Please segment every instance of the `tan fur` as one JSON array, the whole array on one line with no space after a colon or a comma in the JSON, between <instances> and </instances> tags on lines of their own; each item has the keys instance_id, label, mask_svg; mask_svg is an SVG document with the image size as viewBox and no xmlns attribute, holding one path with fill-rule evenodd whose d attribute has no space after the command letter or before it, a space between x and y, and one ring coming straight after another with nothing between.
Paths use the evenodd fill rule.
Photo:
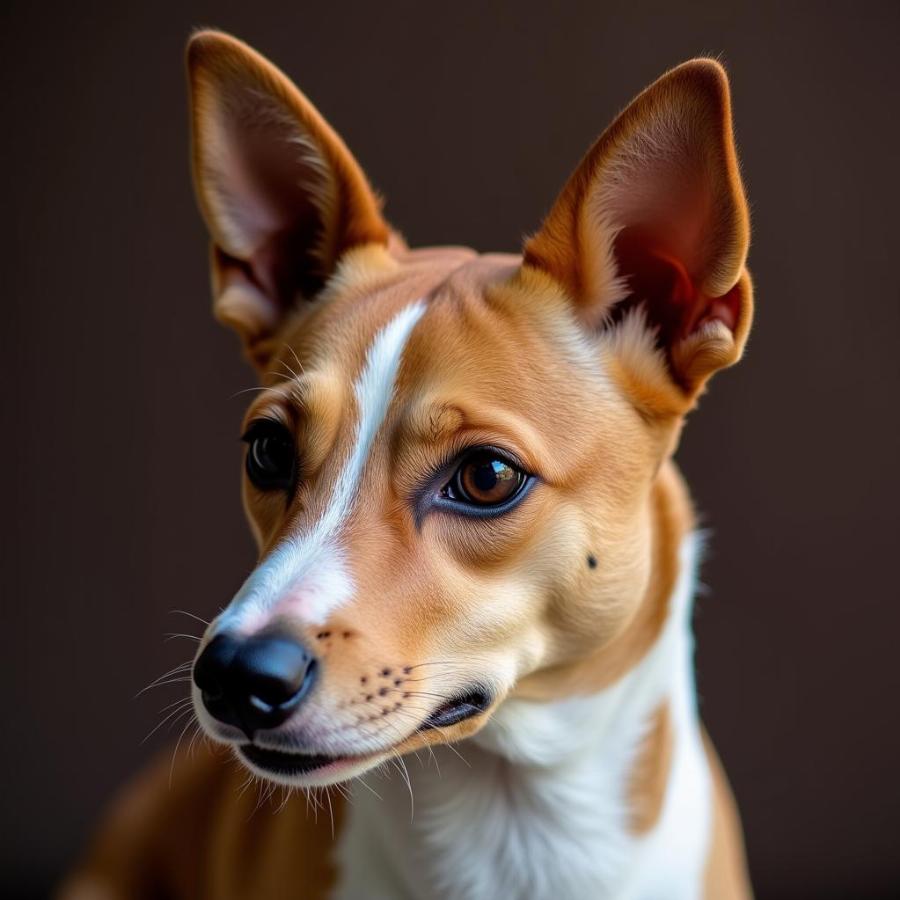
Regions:
<instances>
[{"instance_id":1,"label":"tan fur","mask_svg":"<svg viewBox=\"0 0 900 900\"><path fill-rule=\"evenodd\" d=\"M659 637L678 573L678 549L694 523L688 494L671 458L683 421L711 374L741 356L752 314L752 292L745 268L749 225L732 142L727 78L716 62L696 60L670 72L638 97L590 151L522 257L451 248L409 249L385 224L367 180L336 134L282 73L233 38L206 32L193 39L189 56L195 135L195 175L200 205L212 237L217 316L239 332L264 384L244 420L279 419L294 435L300 468L297 491L289 500L244 483L244 503L262 558L283 538L312 528L329 501L336 471L352 450L359 413L353 389L374 338L401 310L422 299L426 309L405 347L389 411L367 458L363 489L340 535L341 547L352 567L354 595L323 624L304 624L285 615L278 625L315 649L325 674L306 705L324 721L386 746L358 770L390 756L474 735L508 695L547 701L600 691L634 668ZM323 896L332 880L330 821L312 821L296 796L274 818L235 789L244 775L205 749L194 759L178 760L171 793L160 789L169 772L158 769L122 800L65 897L78 900L102 883L110 897L276 897L286 884L303 884L303 897ZM470 519L415 505L424 477L467 447L500 446L539 482L521 503L500 518ZM659 815L671 758L671 722L664 705L648 725L648 738L629 778L635 833L648 831ZM744 896L749 889L739 864L740 834L719 780L709 897ZM439 731L417 727L440 700L463 689L478 678L494 691L486 713ZM330 795L339 830L341 805Z\"/></svg>"},{"instance_id":2,"label":"tan fur","mask_svg":"<svg viewBox=\"0 0 900 900\"><path fill-rule=\"evenodd\" d=\"M631 813L631 828L634 833L640 835L650 830L657 821L662 811L671 763L673 747L673 737L671 713L667 702L656 709L639 755L634 764L629 781L629 797Z\"/></svg>"},{"instance_id":3,"label":"tan fur","mask_svg":"<svg viewBox=\"0 0 900 900\"><path fill-rule=\"evenodd\" d=\"M66 881L59 893L60 900L176 900L283 900L286 885L297 885L304 900L324 898L336 875L331 860L333 815L335 834L340 834L343 807L339 796L316 799L323 807L315 810L301 794L290 797L283 807L280 793L268 801L261 801L262 786L247 783L247 774L225 751L202 744L191 753L182 751L173 765L167 753L118 798L81 869Z\"/></svg>"},{"instance_id":4,"label":"tan fur","mask_svg":"<svg viewBox=\"0 0 900 900\"><path fill-rule=\"evenodd\" d=\"M704 734L706 749L714 786L714 821L712 833L712 845L709 852L705 882L705 895L707 899L726 898L730 900L751 900L752 896L743 843L742 831L734 798L720 761L708 735Z\"/></svg>"}]
</instances>

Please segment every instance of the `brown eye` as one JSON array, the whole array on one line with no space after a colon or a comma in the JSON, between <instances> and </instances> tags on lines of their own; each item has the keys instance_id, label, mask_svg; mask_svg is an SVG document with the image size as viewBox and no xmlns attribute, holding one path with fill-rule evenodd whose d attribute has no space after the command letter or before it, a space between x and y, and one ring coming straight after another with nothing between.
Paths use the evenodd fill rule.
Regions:
<instances>
[{"instance_id":1,"label":"brown eye","mask_svg":"<svg viewBox=\"0 0 900 900\"><path fill-rule=\"evenodd\" d=\"M525 473L493 451L476 451L462 462L445 490L445 495L451 499L480 507L500 506L517 495L526 480Z\"/></svg>"}]
</instances>

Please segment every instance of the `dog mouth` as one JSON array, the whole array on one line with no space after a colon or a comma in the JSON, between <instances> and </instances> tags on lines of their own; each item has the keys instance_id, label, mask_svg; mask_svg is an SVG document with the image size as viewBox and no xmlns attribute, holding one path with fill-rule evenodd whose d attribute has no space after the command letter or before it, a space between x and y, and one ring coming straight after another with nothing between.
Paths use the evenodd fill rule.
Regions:
<instances>
[{"instance_id":1,"label":"dog mouth","mask_svg":"<svg viewBox=\"0 0 900 900\"><path fill-rule=\"evenodd\" d=\"M312 774L323 775L329 774L327 770L336 771L358 764L363 764L392 749L388 748L379 752L362 755L334 755L270 749L248 742L238 746L241 757L256 768L275 775L293 777ZM416 729L413 734L449 727L473 717L485 711L491 703L490 694L482 687L475 687L437 706Z\"/></svg>"},{"instance_id":2,"label":"dog mouth","mask_svg":"<svg viewBox=\"0 0 900 900\"><path fill-rule=\"evenodd\" d=\"M459 723L482 713L491 705L491 697L487 690L480 686L475 686L440 705L432 712L427 717L417 730L419 732L431 729L445 728Z\"/></svg>"},{"instance_id":3,"label":"dog mouth","mask_svg":"<svg viewBox=\"0 0 900 900\"><path fill-rule=\"evenodd\" d=\"M239 747L240 754L249 762L256 767L273 774L285 776L298 776L345 764L364 761L367 757L337 756L322 754L308 754L263 748L247 742Z\"/></svg>"}]
</instances>

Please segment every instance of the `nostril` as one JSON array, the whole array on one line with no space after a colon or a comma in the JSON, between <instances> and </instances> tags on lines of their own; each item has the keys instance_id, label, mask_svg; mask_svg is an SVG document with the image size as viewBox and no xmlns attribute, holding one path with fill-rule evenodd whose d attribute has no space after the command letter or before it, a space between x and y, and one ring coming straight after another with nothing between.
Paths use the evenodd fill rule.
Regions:
<instances>
[{"instance_id":1,"label":"nostril","mask_svg":"<svg viewBox=\"0 0 900 900\"><path fill-rule=\"evenodd\" d=\"M288 638L277 636L261 636L249 639L241 649L235 661L235 668L239 671L248 694L264 705L275 708L299 699L308 690L315 667L315 660L302 645Z\"/></svg>"},{"instance_id":2,"label":"nostril","mask_svg":"<svg viewBox=\"0 0 900 900\"><path fill-rule=\"evenodd\" d=\"M226 632L215 637L207 646L195 662L193 669L193 679L196 686L204 693L213 696L220 696L223 692L229 669L237 654L240 645L239 641Z\"/></svg>"},{"instance_id":3,"label":"nostril","mask_svg":"<svg viewBox=\"0 0 900 900\"><path fill-rule=\"evenodd\" d=\"M309 690L311 688L317 674L318 664L317 659L311 658L307 666L303 681L301 685L300 692L301 696L304 696Z\"/></svg>"},{"instance_id":4,"label":"nostril","mask_svg":"<svg viewBox=\"0 0 900 900\"><path fill-rule=\"evenodd\" d=\"M250 695L271 706L277 706L289 700L296 695L300 688L300 684L292 678L285 678L273 677L267 674L253 675L248 676L245 683L247 691Z\"/></svg>"},{"instance_id":5,"label":"nostril","mask_svg":"<svg viewBox=\"0 0 900 900\"><path fill-rule=\"evenodd\" d=\"M258 696L251 698L257 707L268 706L270 712L290 713L309 692L315 680L318 664L314 658L310 658L301 679L291 681L290 684L285 683L280 690L273 690L262 698Z\"/></svg>"}]
</instances>

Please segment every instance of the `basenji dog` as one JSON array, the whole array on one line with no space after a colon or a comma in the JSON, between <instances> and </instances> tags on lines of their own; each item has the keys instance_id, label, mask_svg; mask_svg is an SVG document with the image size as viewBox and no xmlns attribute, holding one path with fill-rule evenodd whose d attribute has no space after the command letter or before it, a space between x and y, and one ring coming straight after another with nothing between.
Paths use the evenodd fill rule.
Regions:
<instances>
[{"instance_id":1,"label":"basenji dog","mask_svg":"<svg viewBox=\"0 0 900 900\"><path fill-rule=\"evenodd\" d=\"M71 898L338 898L342 900L598 900L728 900L750 896L738 818L721 768L699 720L692 665L691 609L701 545L685 488L672 460L682 424L712 374L740 359L752 317L748 213L733 140L728 80L716 60L694 58L663 75L628 105L587 153L520 255L484 254L458 247L411 249L383 218L379 199L341 139L285 75L247 46L222 32L203 31L188 44L194 175L200 209L210 232L215 317L237 331L262 383L245 416L243 499L260 552L258 566L204 633L191 671L194 712L213 748L180 755L170 779L168 761L129 791L66 891ZM237 789L248 774L286 789L284 811L251 815L257 796Z\"/></svg>"}]
</instances>

